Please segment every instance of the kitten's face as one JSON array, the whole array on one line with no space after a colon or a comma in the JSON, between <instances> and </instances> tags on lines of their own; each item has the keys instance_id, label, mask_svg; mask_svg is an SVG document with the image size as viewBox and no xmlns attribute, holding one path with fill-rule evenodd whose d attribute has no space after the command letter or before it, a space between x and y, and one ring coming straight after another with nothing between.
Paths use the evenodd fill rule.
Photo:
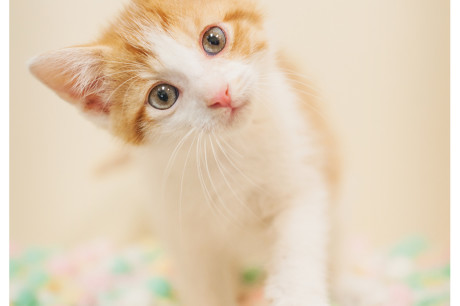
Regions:
<instances>
[{"instance_id":1,"label":"kitten's face","mask_svg":"<svg viewBox=\"0 0 460 306\"><path fill-rule=\"evenodd\" d=\"M59 50L39 57L31 63L31 71L64 98L78 105L89 114L109 126L114 133L129 142L138 144L147 142L162 134L176 133L181 134L192 129L219 133L235 129L249 121L263 73L263 60L267 53L267 44L264 36L262 18L252 3L247 1L196 0L169 1L165 0L139 0L132 3L109 28L96 43L86 46Z\"/></svg>"}]
</instances>

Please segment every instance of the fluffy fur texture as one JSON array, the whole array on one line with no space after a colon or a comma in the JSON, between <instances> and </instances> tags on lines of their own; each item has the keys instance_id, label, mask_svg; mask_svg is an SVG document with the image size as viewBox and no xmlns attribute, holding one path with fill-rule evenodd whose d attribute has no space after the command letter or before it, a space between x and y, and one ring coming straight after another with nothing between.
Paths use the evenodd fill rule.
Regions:
<instances>
[{"instance_id":1,"label":"fluffy fur texture","mask_svg":"<svg viewBox=\"0 0 460 306\"><path fill-rule=\"evenodd\" d=\"M90 44L55 51L39 56L32 61L30 67L34 75L68 101L76 105L89 117L118 137L132 145L152 198L150 205L156 230L171 252L177 267L177 286L183 304L189 306L237 306L239 295L238 280L240 268L249 263L262 263L268 271L265 294L272 306L328 305L326 278L327 212L334 177L327 135L313 100L314 93L281 63L265 32L263 16L253 1L237 0L136 0L129 4L98 40ZM149 91L158 83L167 83L179 88L179 99L171 108L164 110L154 109L148 102ZM213 24L225 30L227 42L223 51L214 56L207 55L202 46L202 33ZM234 108L211 107L209 102L223 88L228 88Z\"/></svg>"}]
</instances>

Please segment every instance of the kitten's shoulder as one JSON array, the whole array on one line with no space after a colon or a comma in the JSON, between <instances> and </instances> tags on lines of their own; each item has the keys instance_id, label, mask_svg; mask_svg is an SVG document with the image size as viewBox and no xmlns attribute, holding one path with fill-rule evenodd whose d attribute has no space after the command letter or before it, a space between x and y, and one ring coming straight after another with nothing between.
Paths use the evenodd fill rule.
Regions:
<instances>
[{"instance_id":1,"label":"kitten's shoulder","mask_svg":"<svg viewBox=\"0 0 460 306\"><path fill-rule=\"evenodd\" d=\"M321 148L321 155L318 162L321 163L331 187L335 190L339 182L341 170L341 162L339 158L339 148L336 137L323 107L318 93L313 83L303 76L286 54L279 52L277 55L277 63L279 68L290 85L295 91L299 99L299 103L298 107L301 114L304 119L309 122L310 126L314 129L314 133L317 137L318 143Z\"/></svg>"}]
</instances>

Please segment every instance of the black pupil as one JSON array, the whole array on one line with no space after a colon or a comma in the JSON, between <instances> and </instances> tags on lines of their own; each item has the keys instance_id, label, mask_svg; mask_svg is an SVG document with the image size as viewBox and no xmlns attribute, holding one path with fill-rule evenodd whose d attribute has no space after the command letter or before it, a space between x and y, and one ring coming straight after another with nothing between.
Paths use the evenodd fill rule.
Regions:
<instances>
[{"instance_id":1,"label":"black pupil","mask_svg":"<svg viewBox=\"0 0 460 306\"><path fill-rule=\"evenodd\" d=\"M213 45L216 46L218 46L220 43L220 39L214 34L210 34L207 38L208 42Z\"/></svg>"},{"instance_id":2,"label":"black pupil","mask_svg":"<svg viewBox=\"0 0 460 306\"><path fill-rule=\"evenodd\" d=\"M169 97L165 89L160 89L157 94L158 97L161 101L166 102L169 100Z\"/></svg>"}]
</instances>

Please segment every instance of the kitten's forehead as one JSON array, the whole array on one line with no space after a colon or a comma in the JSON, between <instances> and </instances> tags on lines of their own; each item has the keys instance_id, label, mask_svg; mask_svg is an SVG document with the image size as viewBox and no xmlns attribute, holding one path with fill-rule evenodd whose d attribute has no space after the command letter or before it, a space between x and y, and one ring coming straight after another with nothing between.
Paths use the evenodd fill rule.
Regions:
<instances>
[{"instance_id":1,"label":"kitten's forehead","mask_svg":"<svg viewBox=\"0 0 460 306\"><path fill-rule=\"evenodd\" d=\"M206 26L215 24L226 23L232 30L233 39L239 43L234 45L232 51L228 56L247 56L266 47L264 39L254 33L262 29L263 21L262 16L253 2L249 0L227 1L217 0L134 0L125 10L102 37L102 41L113 44L113 40L117 40L121 38L122 44L129 45L128 51L139 51L146 54L154 55L147 43L152 36L152 31L167 33L187 47L201 48L200 35Z\"/></svg>"},{"instance_id":2,"label":"kitten's forehead","mask_svg":"<svg viewBox=\"0 0 460 306\"><path fill-rule=\"evenodd\" d=\"M155 55L155 56L151 58L150 65L155 71L160 72L167 71L177 73L184 71L189 71L189 77L195 77L191 74L200 75L203 69L202 61L203 55L193 48L189 47L190 42L187 43L186 39L179 41L166 33L159 31L152 30L146 33L146 37L151 49Z\"/></svg>"},{"instance_id":3,"label":"kitten's forehead","mask_svg":"<svg viewBox=\"0 0 460 306\"><path fill-rule=\"evenodd\" d=\"M248 96L252 71L249 67L256 62L249 59L260 59L258 51L265 49L267 45L262 30L262 16L250 1L214 0L133 0L96 42L107 47L110 51L106 53L105 69L110 75L109 79L113 103L112 108L113 122L116 122L116 133L133 143L142 143L150 133L169 122L182 126L190 117L204 122L211 119L207 116L205 102L230 83L233 90L232 98L239 103ZM164 82L179 88L182 108L161 113L152 108L146 107L146 98L150 89L156 82ZM207 28L215 24L224 30L228 39L225 49L219 55L210 57L203 49L201 36ZM120 71L120 64L125 64L124 71ZM201 110L202 115L195 115Z\"/></svg>"},{"instance_id":4,"label":"kitten's forehead","mask_svg":"<svg viewBox=\"0 0 460 306\"><path fill-rule=\"evenodd\" d=\"M205 25L211 22L222 21L226 22L233 21L239 21L250 22L253 26L262 23L262 16L254 1L246 0L147 0L135 0L128 9L139 17L137 18L147 17L150 21L155 23L166 31L176 27L181 27L184 29L190 29L190 23L185 27L184 22L192 21L195 26L200 28Z\"/></svg>"}]
</instances>

